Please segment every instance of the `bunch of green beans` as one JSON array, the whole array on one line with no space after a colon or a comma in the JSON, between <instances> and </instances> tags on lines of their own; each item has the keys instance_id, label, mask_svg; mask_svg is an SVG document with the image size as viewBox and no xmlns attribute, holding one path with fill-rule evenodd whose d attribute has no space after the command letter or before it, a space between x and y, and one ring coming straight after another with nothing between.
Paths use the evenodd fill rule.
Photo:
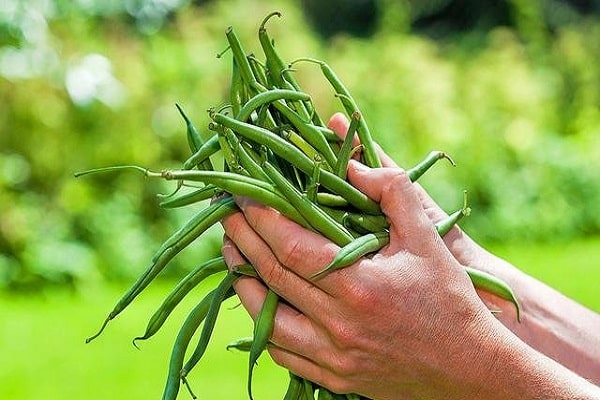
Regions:
<instances>
[{"instance_id":1,"label":"bunch of green beans","mask_svg":"<svg viewBox=\"0 0 600 400\"><path fill-rule=\"evenodd\" d=\"M280 13L275 12L268 15L260 25L258 36L265 58L260 61L255 55L247 54L233 28L227 28L226 37L232 57L231 89L227 106L209 110L211 137L205 141L183 110L177 106L185 122L191 154L179 170L155 172L136 166L116 166L81 172L75 176L126 168L137 170L149 177L177 181L176 190L160 202L161 207L173 208L197 205L208 199L212 201L169 237L155 253L148 268L117 303L96 334L86 340L91 341L151 283L178 253L197 239L210 227L238 210L231 195L246 196L272 207L299 224L323 235L342 248L331 263L311 278L317 279L337 269L344 268L384 247L389 241L389 225L377 204L346 181L346 169L350 158L357 157L369 167L382 167L368 125L351 94L329 66L321 61L306 58L287 64L280 58L266 29L266 21ZM202 263L180 281L149 320L144 334L134 339L134 345L153 336L162 326L176 306L206 277L219 273L225 273L219 285L198 302L183 323L173 347L163 400L175 399L182 383L189 388L187 376L201 359L208 345L223 301L235 295L231 284L241 275L250 275L260 279L251 264L240 265L228 271L222 256ZM327 128L316 111L310 95L303 92L295 78L291 65L302 61L317 63L351 121L344 141ZM252 372L257 360L268 344L279 299L278 294L270 290L255 322L253 336L234 341L227 347L249 352L248 395L252 400ZM317 399L356 400L362 398L354 394L337 394L290 373L289 385L283 400ZM519 305L511 288L497 277L467 266L465 270L477 288L487 291L513 303L519 316ZM433 151L406 173L414 182L439 160L445 159L455 164L443 151ZM442 237L470 211L466 201L461 208L435 226ZM223 168L215 169L211 156L221 153L224 163ZM193 350L189 345L198 332L198 341ZM360 146L352 148L354 136L359 138ZM180 195L181 187L194 187Z\"/></svg>"}]
</instances>

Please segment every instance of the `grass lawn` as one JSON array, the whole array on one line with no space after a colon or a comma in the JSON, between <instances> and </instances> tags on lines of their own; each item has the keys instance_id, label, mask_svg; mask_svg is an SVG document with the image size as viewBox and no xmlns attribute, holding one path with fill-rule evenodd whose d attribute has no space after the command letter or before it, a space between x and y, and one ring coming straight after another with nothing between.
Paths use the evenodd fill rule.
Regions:
<instances>
[{"instance_id":1,"label":"grass lawn","mask_svg":"<svg viewBox=\"0 0 600 400\"><path fill-rule=\"evenodd\" d=\"M154 338L140 344L141 351L136 350L129 340L143 332L147 320L170 287L169 283L161 283L151 287L127 310L110 324L102 336L86 346L83 339L94 332L117 299L126 288L98 286L84 288L77 294L51 292L36 296L0 296L0 343L2 361L0 365L0 398L9 400L38 398L50 400L79 399L93 400L98 399L159 399L162 393L171 347L181 321L192 304L191 299L182 304L163 329ZM495 251L529 273L541 279L595 310L600 311L600 270L597 265L600 258L600 238L564 245L515 245L494 247ZM235 309L236 301L230 300L222 312L206 355L197 368L190 374L190 381L200 399L246 399L245 382L247 363L246 354L225 351L224 347L231 340L251 334L251 323L241 307ZM264 355L255 371L255 399L262 400L282 398L287 382L287 372L276 366ZM207 290L206 286L194 292L197 299ZM189 395L183 390L178 399L190 399ZM207 283L210 288L215 286L215 280Z\"/></svg>"}]
</instances>

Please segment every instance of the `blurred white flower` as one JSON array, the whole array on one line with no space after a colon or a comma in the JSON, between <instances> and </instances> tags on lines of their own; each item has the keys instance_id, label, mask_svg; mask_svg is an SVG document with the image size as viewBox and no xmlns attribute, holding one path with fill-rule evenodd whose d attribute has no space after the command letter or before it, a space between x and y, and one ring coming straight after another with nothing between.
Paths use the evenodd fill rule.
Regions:
<instances>
[{"instance_id":1,"label":"blurred white flower","mask_svg":"<svg viewBox=\"0 0 600 400\"><path fill-rule=\"evenodd\" d=\"M97 100L112 108L117 108L122 105L125 99L125 90L122 84L113 76L112 69L112 65L109 59L99 54L89 54L79 60L68 68L66 74L65 82L67 90L73 102L78 105L85 106Z\"/></svg>"}]
</instances>

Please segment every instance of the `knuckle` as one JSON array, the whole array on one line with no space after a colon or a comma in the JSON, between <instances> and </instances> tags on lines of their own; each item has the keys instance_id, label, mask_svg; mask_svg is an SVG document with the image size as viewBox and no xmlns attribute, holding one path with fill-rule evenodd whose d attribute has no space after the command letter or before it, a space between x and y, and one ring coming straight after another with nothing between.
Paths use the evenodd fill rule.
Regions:
<instances>
[{"instance_id":1,"label":"knuckle","mask_svg":"<svg viewBox=\"0 0 600 400\"><path fill-rule=\"evenodd\" d=\"M299 237L295 236L296 237L286 237L282 246L282 253L280 257L282 264L288 266L293 266L299 263L303 262L302 248L303 244Z\"/></svg>"}]
</instances>

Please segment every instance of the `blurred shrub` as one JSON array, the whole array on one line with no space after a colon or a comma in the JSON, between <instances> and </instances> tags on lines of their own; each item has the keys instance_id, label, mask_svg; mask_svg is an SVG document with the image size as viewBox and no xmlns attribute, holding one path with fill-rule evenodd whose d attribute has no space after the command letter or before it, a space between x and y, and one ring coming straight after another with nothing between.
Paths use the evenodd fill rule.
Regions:
<instances>
[{"instance_id":1,"label":"blurred shrub","mask_svg":"<svg viewBox=\"0 0 600 400\"><path fill-rule=\"evenodd\" d=\"M401 165L410 166L435 147L446 150L457 160L458 168L439 166L422 182L448 211L460 206L463 188L470 191L474 213L465 223L467 230L480 240L566 239L600 233L600 216L595 211L600 201L600 182L597 178L600 156L600 68L595 60L600 51L600 25L595 15L570 20L551 31L538 12L524 13L516 27L464 32L437 40L406 32L407 10L390 1L381 3L384 17L369 40L339 33L323 43L305 21L302 10L288 1L215 1L194 5L175 0L70 2L55 0L25 2L10 0L0 7L0 287L37 288L40 284L75 285L82 279L131 279L145 267L154 249L195 210L164 211L158 208L156 194L169 192L173 186L125 172L74 180L73 171L114 164L137 164L157 169L179 166L188 153L183 124L173 105L178 102L201 129L209 121L204 110L225 100L228 88L230 61L214 58L225 46L224 29L233 24L250 52L260 53L255 34L261 16L277 8L285 15L268 26L284 59L313 55L329 62L355 95L379 142ZM341 108L315 66L298 64L297 74L307 92L313 96L323 117ZM217 229L179 257L168 272L177 274L219 250L220 234Z\"/></svg>"}]
</instances>

